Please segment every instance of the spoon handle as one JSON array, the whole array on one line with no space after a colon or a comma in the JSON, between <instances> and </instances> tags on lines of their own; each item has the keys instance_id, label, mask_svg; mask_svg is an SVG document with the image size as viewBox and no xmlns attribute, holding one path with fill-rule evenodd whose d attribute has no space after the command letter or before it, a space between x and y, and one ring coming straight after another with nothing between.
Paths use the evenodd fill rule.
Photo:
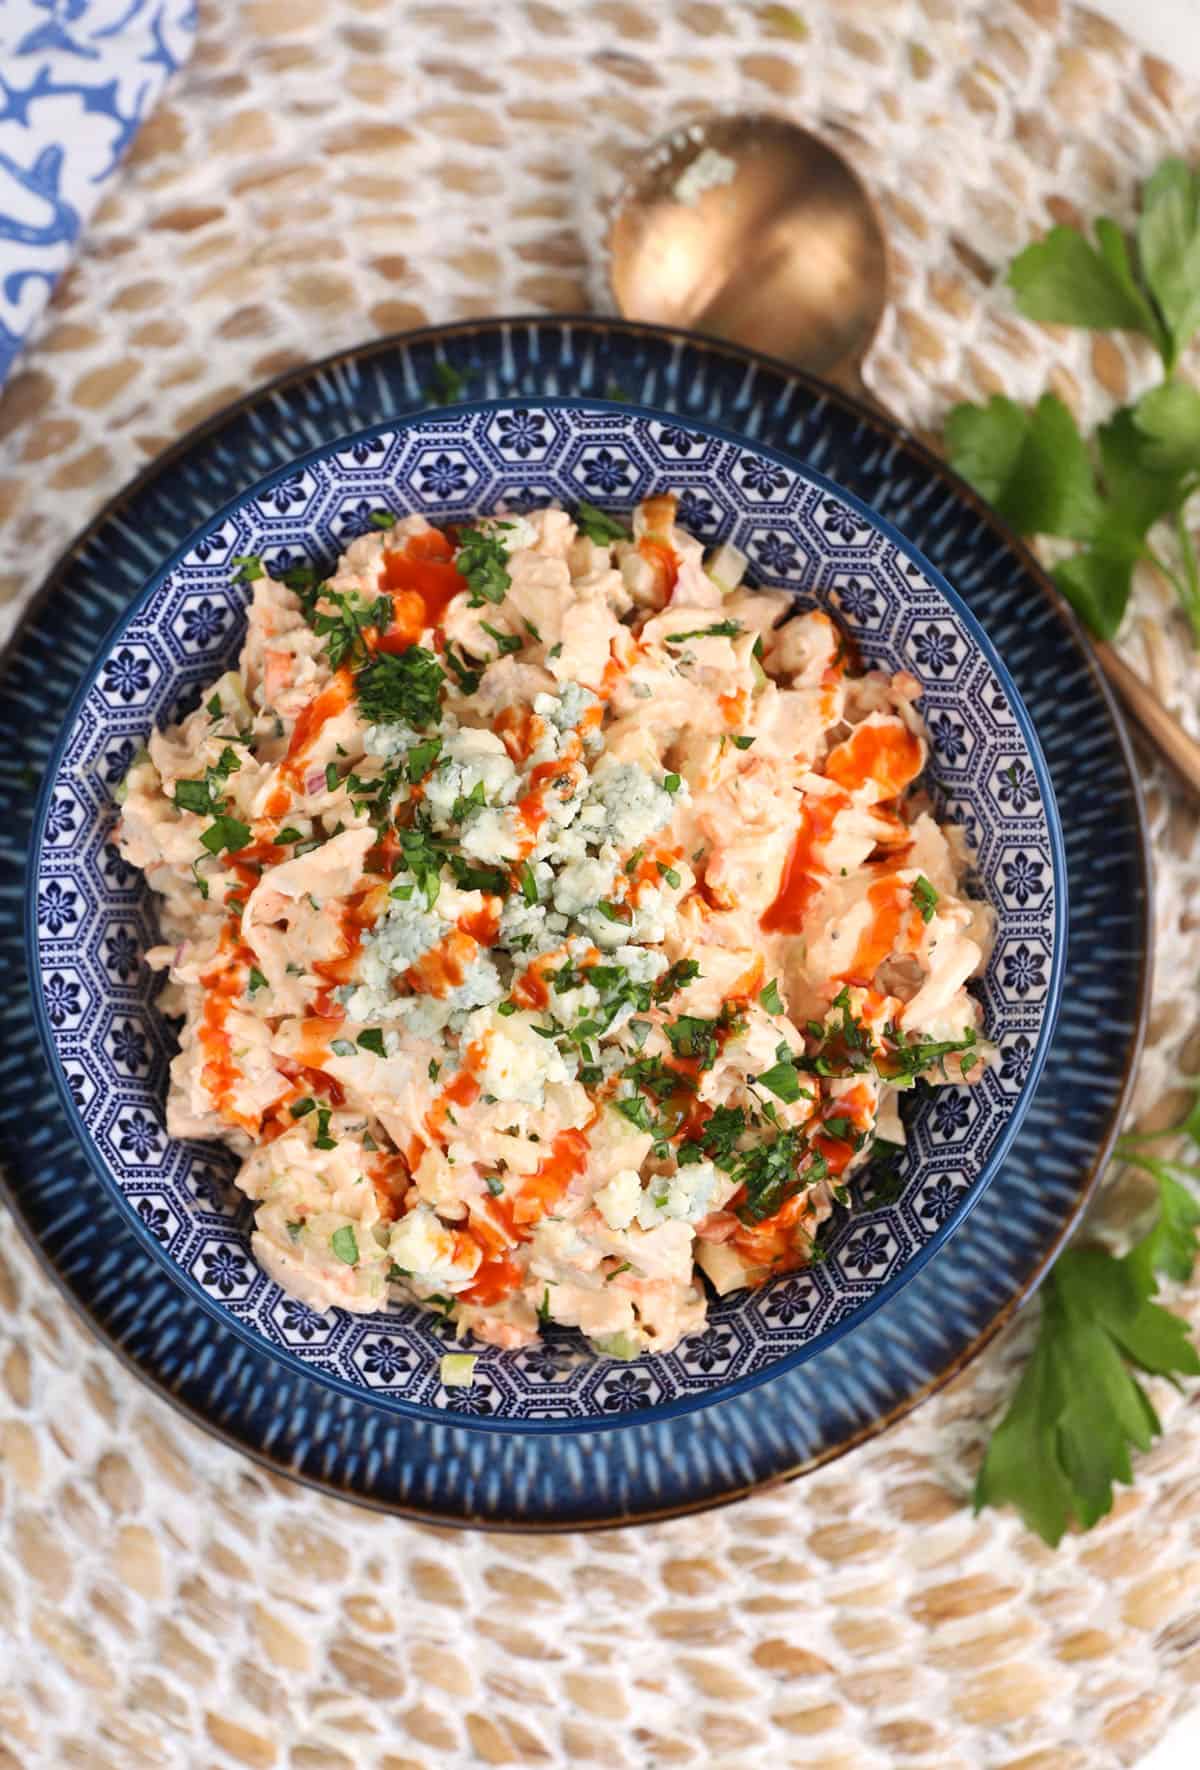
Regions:
<instances>
[{"instance_id":1,"label":"spoon handle","mask_svg":"<svg viewBox=\"0 0 1200 1770\"><path fill-rule=\"evenodd\" d=\"M1120 656L1108 643L1094 640L1093 645L1097 660L1109 681L1118 692L1127 711L1193 794L1200 798L1200 743L1193 739L1167 710L1150 687Z\"/></svg>"}]
</instances>

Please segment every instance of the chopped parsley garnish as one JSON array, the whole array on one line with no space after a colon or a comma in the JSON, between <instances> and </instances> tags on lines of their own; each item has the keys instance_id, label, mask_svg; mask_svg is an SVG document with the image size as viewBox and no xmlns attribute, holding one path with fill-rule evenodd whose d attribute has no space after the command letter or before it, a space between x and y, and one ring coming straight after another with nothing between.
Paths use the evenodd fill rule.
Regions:
<instances>
[{"instance_id":1,"label":"chopped parsley garnish","mask_svg":"<svg viewBox=\"0 0 1200 1770\"><path fill-rule=\"evenodd\" d=\"M674 795L679 791L681 784L681 776L675 772L670 772L663 778L662 785L667 793Z\"/></svg>"},{"instance_id":2,"label":"chopped parsley garnish","mask_svg":"<svg viewBox=\"0 0 1200 1770\"><path fill-rule=\"evenodd\" d=\"M250 966L248 976L248 989L250 994L255 994L258 990L267 988L267 979L257 967Z\"/></svg>"},{"instance_id":3,"label":"chopped parsley garnish","mask_svg":"<svg viewBox=\"0 0 1200 1770\"><path fill-rule=\"evenodd\" d=\"M577 527L587 538L599 545L608 545L631 538L629 529L596 505L586 500L581 500L577 507L575 519Z\"/></svg>"},{"instance_id":4,"label":"chopped parsley garnish","mask_svg":"<svg viewBox=\"0 0 1200 1770\"><path fill-rule=\"evenodd\" d=\"M485 1183L489 1193L493 1196L501 1196L505 1190L503 1179L499 1175L493 1174L484 1175Z\"/></svg>"},{"instance_id":5,"label":"chopped parsley garnish","mask_svg":"<svg viewBox=\"0 0 1200 1770\"><path fill-rule=\"evenodd\" d=\"M420 781L432 768L441 751L441 738L435 737L415 745L408 751L406 761L406 770L409 782L414 784Z\"/></svg>"},{"instance_id":6,"label":"chopped parsley garnish","mask_svg":"<svg viewBox=\"0 0 1200 1770\"><path fill-rule=\"evenodd\" d=\"M709 626L680 633L674 632L666 636L664 643L669 647L677 646L688 640L703 637L735 637L744 630L741 623L732 619L726 619Z\"/></svg>"},{"instance_id":7,"label":"chopped parsley garnish","mask_svg":"<svg viewBox=\"0 0 1200 1770\"><path fill-rule=\"evenodd\" d=\"M211 853L215 855L224 851L237 852L249 844L252 832L249 825L229 815L221 814L214 821L200 836L201 844Z\"/></svg>"},{"instance_id":8,"label":"chopped parsley garnish","mask_svg":"<svg viewBox=\"0 0 1200 1770\"><path fill-rule=\"evenodd\" d=\"M329 1131L329 1126L331 1115L331 1108L319 1108L317 1112L317 1133L314 1141L316 1149L329 1150L337 1147L336 1140L331 1137Z\"/></svg>"},{"instance_id":9,"label":"chopped parsley garnish","mask_svg":"<svg viewBox=\"0 0 1200 1770\"><path fill-rule=\"evenodd\" d=\"M449 854L447 859L457 885L464 890L476 890L496 896L507 896L509 889L509 880L504 870L500 867L476 864L457 854Z\"/></svg>"},{"instance_id":10,"label":"chopped parsley garnish","mask_svg":"<svg viewBox=\"0 0 1200 1770\"><path fill-rule=\"evenodd\" d=\"M662 1004L687 984L700 976L699 962L691 959L674 962L654 986L653 995L655 1001Z\"/></svg>"},{"instance_id":11,"label":"chopped parsley garnish","mask_svg":"<svg viewBox=\"0 0 1200 1770\"><path fill-rule=\"evenodd\" d=\"M441 1064L435 1059L430 1059L428 1066L428 1076L431 1081L436 1081L440 1073Z\"/></svg>"},{"instance_id":12,"label":"chopped parsley garnish","mask_svg":"<svg viewBox=\"0 0 1200 1770\"><path fill-rule=\"evenodd\" d=\"M690 1078L678 1071L667 1066L661 1056L635 1058L622 1072L623 1078L660 1101L665 1100L680 1091L691 1087ZM619 1102L622 1110L628 1102Z\"/></svg>"},{"instance_id":13,"label":"chopped parsley garnish","mask_svg":"<svg viewBox=\"0 0 1200 1770\"><path fill-rule=\"evenodd\" d=\"M660 862L655 863L659 874L672 889L678 889L681 884L681 877L677 870Z\"/></svg>"},{"instance_id":14,"label":"chopped parsley garnish","mask_svg":"<svg viewBox=\"0 0 1200 1770\"><path fill-rule=\"evenodd\" d=\"M420 825L397 832L404 866L412 875L428 906L431 910L439 892L441 867L445 857L444 850L428 830Z\"/></svg>"},{"instance_id":15,"label":"chopped parsley garnish","mask_svg":"<svg viewBox=\"0 0 1200 1770\"><path fill-rule=\"evenodd\" d=\"M460 658L448 643L444 650L444 661L457 678L460 690L466 696L472 696L478 688L482 677L482 672L471 667L464 656Z\"/></svg>"},{"instance_id":16,"label":"chopped parsley garnish","mask_svg":"<svg viewBox=\"0 0 1200 1770\"><path fill-rule=\"evenodd\" d=\"M315 1100L310 1096L306 1096L292 1103L289 1109L290 1114L294 1119L298 1119L312 1112L315 1108Z\"/></svg>"},{"instance_id":17,"label":"chopped parsley garnish","mask_svg":"<svg viewBox=\"0 0 1200 1770\"><path fill-rule=\"evenodd\" d=\"M262 560L258 555L233 556L230 563L237 568L232 581L236 583L249 583L260 579L265 576L265 568Z\"/></svg>"},{"instance_id":18,"label":"chopped parsley garnish","mask_svg":"<svg viewBox=\"0 0 1200 1770\"><path fill-rule=\"evenodd\" d=\"M927 878L923 874L912 885L912 898L914 904L920 912L925 923L929 923L932 919L939 899L939 894Z\"/></svg>"},{"instance_id":19,"label":"chopped parsley garnish","mask_svg":"<svg viewBox=\"0 0 1200 1770\"><path fill-rule=\"evenodd\" d=\"M857 1134L853 1121L843 1115L826 1118L822 1123L820 1129L823 1134L840 1141L852 1141Z\"/></svg>"},{"instance_id":20,"label":"chopped parsley garnish","mask_svg":"<svg viewBox=\"0 0 1200 1770\"><path fill-rule=\"evenodd\" d=\"M477 607L486 602L496 604L502 602L511 582L508 566L508 553L499 532L486 532L473 527L460 531L458 549L455 555L455 566L470 590L469 606ZM515 525L501 522L496 525L496 531L509 530Z\"/></svg>"},{"instance_id":21,"label":"chopped parsley garnish","mask_svg":"<svg viewBox=\"0 0 1200 1770\"><path fill-rule=\"evenodd\" d=\"M232 748L226 744L216 764L209 765L202 780L185 780L175 783L174 802L179 808L201 816L211 815L215 821L200 835L200 841L207 851L215 855L225 850L237 851L247 846L252 834L250 826L228 813L228 803L218 790L220 784L241 767L241 760Z\"/></svg>"},{"instance_id":22,"label":"chopped parsley garnish","mask_svg":"<svg viewBox=\"0 0 1200 1770\"><path fill-rule=\"evenodd\" d=\"M521 650L523 642L518 635L504 633L485 621L481 621L480 625L483 631L489 635L497 645L499 656L511 655Z\"/></svg>"},{"instance_id":23,"label":"chopped parsley garnish","mask_svg":"<svg viewBox=\"0 0 1200 1770\"><path fill-rule=\"evenodd\" d=\"M456 798L451 811L451 821L460 822L474 810L487 804L483 780L478 780L467 795L460 795Z\"/></svg>"},{"instance_id":24,"label":"chopped parsley garnish","mask_svg":"<svg viewBox=\"0 0 1200 1770\"><path fill-rule=\"evenodd\" d=\"M344 663L355 665L365 662L368 656L366 631L369 627L383 633L390 626L393 613L391 598L384 593L368 603L355 593L334 592L327 584L299 594L305 618L315 634L325 640L325 651L332 668L337 669ZM322 602L333 606L320 607Z\"/></svg>"},{"instance_id":25,"label":"chopped parsley garnish","mask_svg":"<svg viewBox=\"0 0 1200 1770\"><path fill-rule=\"evenodd\" d=\"M210 716L215 720L223 717L224 709L219 694L214 694L207 703L206 709Z\"/></svg>"},{"instance_id":26,"label":"chopped parsley garnish","mask_svg":"<svg viewBox=\"0 0 1200 1770\"><path fill-rule=\"evenodd\" d=\"M502 1017L511 1017L516 1011L516 1004L509 999L505 999L497 1004L496 1013Z\"/></svg>"},{"instance_id":27,"label":"chopped parsley garnish","mask_svg":"<svg viewBox=\"0 0 1200 1770\"><path fill-rule=\"evenodd\" d=\"M295 593L300 594L310 592L317 580L316 570L310 563L300 563L283 572L279 580Z\"/></svg>"},{"instance_id":28,"label":"chopped parsley garnish","mask_svg":"<svg viewBox=\"0 0 1200 1770\"><path fill-rule=\"evenodd\" d=\"M747 750L752 747L756 740L755 736L749 735L734 735L731 740L735 746L740 750Z\"/></svg>"},{"instance_id":29,"label":"chopped parsley garnish","mask_svg":"<svg viewBox=\"0 0 1200 1770\"><path fill-rule=\"evenodd\" d=\"M286 826L275 834L273 841L274 845L289 845L303 840L302 833L293 826Z\"/></svg>"},{"instance_id":30,"label":"chopped parsley garnish","mask_svg":"<svg viewBox=\"0 0 1200 1770\"><path fill-rule=\"evenodd\" d=\"M773 1216L792 1195L817 1184L828 1175L827 1164L819 1153L809 1151L797 1131L791 1129L740 1153L731 1171L731 1177L745 1189L745 1199L738 1208L738 1215L748 1222L763 1221Z\"/></svg>"},{"instance_id":31,"label":"chopped parsley garnish","mask_svg":"<svg viewBox=\"0 0 1200 1770\"><path fill-rule=\"evenodd\" d=\"M418 728L431 724L438 718L441 687L445 674L433 653L419 646L411 646L402 653L384 653L377 656L357 674L356 692L362 717L372 724L403 722Z\"/></svg>"},{"instance_id":32,"label":"chopped parsley garnish","mask_svg":"<svg viewBox=\"0 0 1200 1770\"><path fill-rule=\"evenodd\" d=\"M335 762L331 761L326 765L325 774L326 791L335 792L340 784L340 776Z\"/></svg>"},{"instance_id":33,"label":"chopped parsley garnish","mask_svg":"<svg viewBox=\"0 0 1200 1770\"><path fill-rule=\"evenodd\" d=\"M207 777L203 780L185 780L177 782L174 795L174 802L180 808L203 816L213 809L213 805L210 781Z\"/></svg>"},{"instance_id":34,"label":"chopped parsley garnish","mask_svg":"<svg viewBox=\"0 0 1200 1770\"><path fill-rule=\"evenodd\" d=\"M766 1012L773 1015L783 1014L784 1010L784 1003L781 996L777 980L773 978L759 994L758 999L761 1005Z\"/></svg>"},{"instance_id":35,"label":"chopped parsley garnish","mask_svg":"<svg viewBox=\"0 0 1200 1770\"><path fill-rule=\"evenodd\" d=\"M359 1034L357 1042L359 1048L373 1053L382 1058L386 1055L383 1030L377 1028L366 1030Z\"/></svg>"},{"instance_id":36,"label":"chopped parsley garnish","mask_svg":"<svg viewBox=\"0 0 1200 1770\"><path fill-rule=\"evenodd\" d=\"M764 1087L785 1103L794 1103L804 1093L795 1064L791 1062L780 1061L757 1077L757 1085Z\"/></svg>"},{"instance_id":37,"label":"chopped parsley garnish","mask_svg":"<svg viewBox=\"0 0 1200 1770\"><path fill-rule=\"evenodd\" d=\"M644 1095L640 1093L628 1098L618 1100L614 1103L617 1111L639 1129L651 1133L654 1128L650 1120L648 1104Z\"/></svg>"},{"instance_id":38,"label":"chopped parsley garnish","mask_svg":"<svg viewBox=\"0 0 1200 1770\"><path fill-rule=\"evenodd\" d=\"M539 902L539 895L537 883L533 870L528 861L523 861L519 873L520 888L525 901L528 905L533 906Z\"/></svg>"},{"instance_id":39,"label":"chopped parsley garnish","mask_svg":"<svg viewBox=\"0 0 1200 1770\"><path fill-rule=\"evenodd\" d=\"M664 1030L676 1057L698 1060L701 1069L711 1068L718 1054L718 1021L684 1014L673 1023L664 1026Z\"/></svg>"},{"instance_id":40,"label":"chopped parsley garnish","mask_svg":"<svg viewBox=\"0 0 1200 1770\"><path fill-rule=\"evenodd\" d=\"M539 1320L543 1322L548 1321L550 1317L550 1304L549 1287L547 1284L544 1288L543 1297L537 1308L537 1315Z\"/></svg>"},{"instance_id":41,"label":"chopped parsley garnish","mask_svg":"<svg viewBox=\"0 0 1200 1770\"><path fill-rule=\"evenodd\" d=\"M377 530L389 530L395 526L397 518L393 513L384 509L376 509L370 513L370 526Z\"/></svg>"},{"instance_id":42,"label":"chopped parsley garnish","mask_svg":"<svg viewBox=\"0 0 1200 1770\"><path fill-rule=\"evenodd\" d=\"M601 914L612 923L631 924L633 917L632 907L626 903L617 903L610 900L601 900L597 906Z\"/></svg>"},{"instance_id":43,"label":"chopped parsley garnish","mask_svg":"<svg viewBox=\"0 0 1200 1770\"><path fill-rule=\"evenodd\" d=\"M353 1225L345 1224L335 1231L330 1238L331 1249L337 1259L350 1266L357 1266L359 1258L359 1250Z\"/></svg>"}]
</instances>

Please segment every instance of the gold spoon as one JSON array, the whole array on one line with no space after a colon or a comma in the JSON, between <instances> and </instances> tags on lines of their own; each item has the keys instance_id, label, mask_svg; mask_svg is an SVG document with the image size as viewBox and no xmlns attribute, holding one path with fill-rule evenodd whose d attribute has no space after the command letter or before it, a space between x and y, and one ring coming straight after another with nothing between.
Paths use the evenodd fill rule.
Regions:
<instances>
[{"instance_id":1,"label":"gold spoon","mask_svg":"<svg viewBox=\"0 0 1200 1770\"><path fill-rule=\"evenodd\" d=\"M887 245L882 220L866 187L838 152L812 133L773 115L715 116L677 130L653 143L618 197L609 239L611 287L621 313L633 320L704 331L790 362L885 412L863 383L862 364L878 330L888 299ZM1200 795L1200 746L1165 709L1151 688L1104 641L1092 641L1098 663L1145 734L1195 794Z\"/></svg>"}]
</instances>

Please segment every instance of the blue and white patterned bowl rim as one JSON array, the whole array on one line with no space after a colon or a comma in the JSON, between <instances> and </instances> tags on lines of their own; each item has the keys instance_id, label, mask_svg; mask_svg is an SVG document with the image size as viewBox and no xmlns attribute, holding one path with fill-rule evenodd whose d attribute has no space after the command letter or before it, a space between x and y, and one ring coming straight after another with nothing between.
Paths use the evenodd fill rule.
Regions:
<instances>
[{"instance_id":1,"label":"blue and white patterned bowl rim","mask_svg":"<svg viewBox=\"0 0 1200 1770\"><path fill-rule=\"evenodd\" d=\"M315 448L260 480L218 510L172 554L110 628L72 703L49 761L36 807L30 852L38 857L27 881L26 945L38 1030L71 1128L145 1246L184 1289L246 1341L346 1395L431 1421L454 1419L486 1431L590 1431L684 1412L739 1393L829 1347L891 1299L932 1258L977 1202L1009 1150L1037 1086L1057 1016L1066 952L1067 891L1064 850L1051 781L1032 722L1007 671L983 628L942 575L884 518L832 480L779 450L749 441L726 427L640 405L593 399L510 397L455 406L372 425ZM1000 1093L992 1070L980 1088L938 1090L910 1123L906 1183L900 1197L883 1207L855 1198L855 1211L833 1236L825 1263L710 1306L710 1327L734 1327L734 1353L715 1369L700 1334L671 1354L646 1356L628 1365L578 1355L576 1335L553 1333L548 1346L514 1354L483 1347L476 1375L496 1405L494 1413L464 1419L462 1390L449 1400L439 1381L438 1360L447 1347L430 1312L412 1309L364 1317L333 1312L333 1326L283 1296L246 1252L245 1210L202 1212L183 1183L195 1167L220 1167L214 1145L166 1141L165 1162L184 1154L178 1174L153 1176L139 1156L140 1173L122 1181L115 1144L105 1153L93 1124L104 1112L99 1088L80 1106L64 1063L82 1055L52 1021L46 982L51 972L80 971L89 954L69 951L80 939L38 933L42 884L63 876L45 873L72 851L56 845L47 828L59 786L66 760L92 696L109 716L97 685L113 650L129 639L147 649L155 634L138 630L186 590L170 583L176 572L200 574L192 589L211 611L215 601L244 610L246 594L231 585L227 560L237 552L261 552L273 565L292 550L328 558L365 527L369 509L422 510L433 520L460 520L507 497L511 504L592 496L620 509L665 486L682 491L685 521L689 490L708 485L718 460L732 473L745 461L770 463L741 480L742 508L757 510L759 535L768 539L823 508L842 537L840 568L828 542L818 569L775 547L766 575L755 569L754 520L726 509L722 522L693 517L692 528L708 543L729 537L751 554L751 575L767 587L793 588L810 607L826 591L867 657L900 661L896 649L880 646L880 631L860 625L838 592L854 592L870 561L885 568L899 555L889 588L902 599L894 624L910 599L918 605L908 624L951 642L956 628L969 644L962 666L1001 695L1003 730L992 720L991 747L1004 746L985 779L998 780L1003 762L1018 770L1014 828L1007 831L998 801L988 802L995 831L985 831L979 857L990 842L995 860L985 879L993 903L1002 852L1012 848L1020 895L1039 869L1049 858L1052 882L1033 911L1014 911L1018 931L1009 942L1003 906L997 948L983 987L991 1008L1004 999L998 964L1010 943L1019 999L1035 989L1037 1005L1020 1009L1000 1036L1018 1038L1025 1049L1015 1070L1016 1092ZM128 1108L160 1130L166 1060L143 976L124 1004L128 1017L141 1009L157 1059L143 1080L109 1069L117 1106L108 1114L110 1131ZM292 515L285 488L317 479L326 474L326 490L340 472L358 494L358 528L305 527L305 508ZM937 681L950 655L944 647L926 647L931 669L924 674L911 647L902 664L924 681L926 718L932 705L964 715L957 742L968 733L986 755L976 696L973 720L965 720L964 703ZM181 692L204 685L234 652L227 639L216 654L200 645L195 662L161 677L152 713L170 719ZM207 1243L216 1256L236 1242L253 1271L243 1300L226 1301L196 1275ZM597 434L569 440L557 480L545 457L531 470L531 433L523 415L551 414L552 437L588 425ZM467 454L468 474L441 474L442 488L399 483L395 466L415 437L414 479L423 457ZM987 1125L993 1131L982 1166L947 1169L943 1151L964 1126L978 1139ZM627 488L585 476L598 455L611 465L613 443L626 448L643 469ZM977 792L964 780L956 798L937 791L943 814L964 819L974 839L979 835ZM112 797L92 777L88 786L98 816L78 834L101 850ZM635 1372L640 1398L627 1412L621 1400L596 1393ZM939 1143L929 1124L938 1100L961 1099L949 1116L947 1136ZM501 420L517 418L521 434L506 458L495 443ZM491 485L470 476L481 460L462 445L483 449L495 465ZM762 1306L785 1286L787 1290L775 1329L763 1316ZM416 1395L395 1392L388 1374L407 1376L417 1367ZM98 992L79 1019L98 1033L102 1014ZM289 1309L307 1319L285 1340L279 1311ZM921 1219L915 1210L933 1170L938 1191ZM137 914L137 891L116 891L128 920ZM231 523L241 538L207 547ZM820 1325L792 1329L792 1320L811 1318L816 1309ZM149 726L144 716L127 727L143 736ZM855 1255L856 1278L840 1260L847 1252ZM987 1116L981 1111L981 1094L994 1090ZM935 758L940 750L936 722L930 721ZM940 772L961 776L952 756ZM446 501L450 489L466 494L458 503ZM857 550L850 543L860 531L868 532ZM702 444L698 460L687 459L695 443ZM722 481L731 508L739 501ZM697 1368L686 1368L691 1347ZM180 1247L178 1259L163 1242Z\"/></svg>"}]
</instances>

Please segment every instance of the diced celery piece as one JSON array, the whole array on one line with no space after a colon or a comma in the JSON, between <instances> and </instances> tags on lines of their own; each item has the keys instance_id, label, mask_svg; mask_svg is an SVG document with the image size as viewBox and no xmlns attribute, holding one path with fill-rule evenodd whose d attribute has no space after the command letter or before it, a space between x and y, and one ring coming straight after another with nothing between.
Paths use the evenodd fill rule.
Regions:
<instances>
[{"instance_id":1,"label":"diced celery piece","mask_svg":"<svg viewBox=\"0 0 1200 1770\"><path fill-rule=\"evenodd\" d=\"M706 564L706 573L726 596L730 594L740 586L748 564L747 555L730 543L724 542L715 549Z\"/></svg>"},{"instance_id":2,"label":"diced celery piece","mask_svg":"<svg viewBox=\"0 0 1200 1770\"><path fill-rule=\"evenodd\" d=\"M644 1352L644 1347L637 1335L631 1332L625 1331L609 1335L594 1337L591 1342L595 1349L605 1356L622 1360L630 1360L638 1358Z\"/></svg>"}]
</instances>

